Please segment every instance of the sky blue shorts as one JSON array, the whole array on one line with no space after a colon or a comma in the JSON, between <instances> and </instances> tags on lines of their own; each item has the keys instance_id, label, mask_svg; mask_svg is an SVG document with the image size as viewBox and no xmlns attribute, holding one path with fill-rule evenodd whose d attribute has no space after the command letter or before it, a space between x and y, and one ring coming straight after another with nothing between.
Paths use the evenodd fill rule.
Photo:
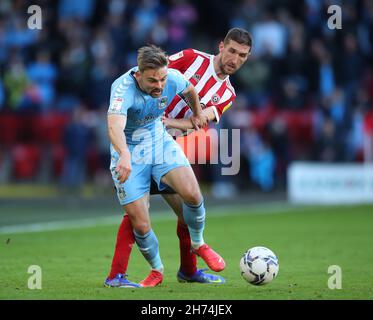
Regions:
<instances>
[{"instance_id":1,"label":"sky blue shorts","mask_svg":"<svg viewBox=\"0 0 373 320\"><path fill-rule=\"evenodd\" d=\"M167 186L161 182L161 178L170 171L178 167L191 166L184 153L176 141L170 136L164 139L160 142L150 146L140 145L128 145L131 156L132 171L128 179L123 184L118 181L115 169L119 156L117 152L112 149L110 169L117 193L118 199L121 205L125 205L139 199L150 192L151 179L154 179L160 191L165 189Z\"/></svg>"}]
</instances>

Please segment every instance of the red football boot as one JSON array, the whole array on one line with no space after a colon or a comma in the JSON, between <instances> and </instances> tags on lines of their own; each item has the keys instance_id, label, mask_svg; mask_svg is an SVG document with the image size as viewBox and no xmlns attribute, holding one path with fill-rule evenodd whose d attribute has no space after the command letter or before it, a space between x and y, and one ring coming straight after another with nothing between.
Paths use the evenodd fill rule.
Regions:
<instances>
[{"instance_id":1,"label":"red football boot","mask_svg":"<svg viewBox=\"0 0 373 320\"><path fill-rule=\"evenodd\" d=\"M145 288L146 287L154 287L160 284L163 280L163 274L160 272L156 270L152 270L148 276L143 280L139 283L140 286Z\"/></svg>"},{"instance_id":2,"label":"red football boot","mask_svg":"<svg viewBox=\"0 0 373 320\"><path fill-rule=\"evenodd\" d=\"M225 262L223 258L206 244L203 244L197 249L192 248L192 251L203 259L208 266L212 271L218 272L222 271L225 267Z\"/></svg>"}]
</instances>

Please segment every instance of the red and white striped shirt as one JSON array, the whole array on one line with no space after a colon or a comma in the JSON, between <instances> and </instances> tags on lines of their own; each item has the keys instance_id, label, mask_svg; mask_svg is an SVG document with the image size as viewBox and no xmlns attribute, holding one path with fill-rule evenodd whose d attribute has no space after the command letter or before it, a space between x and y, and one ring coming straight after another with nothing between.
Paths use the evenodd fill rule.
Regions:
<instances>
[{"instance_id":1,"label":"red and white striped shirt","mask_svg":"<svg viewBox=\"0 0 373 320\"><path fill-rule=\"evenodd\" d=\"M217 122L219 122L221 116L232 104L236 96L235 91L230 82L228 76L223 80L217 77L213 63L214 56L192 49L186 49L169 57L169 68L177 69L193 84L199 96L203 108L213 108ZM168 117L177 119L184 118L189 118L192 114L192 110L185 101L177 94L167 108L165 115Z\"/></svg>"}]
</instances>

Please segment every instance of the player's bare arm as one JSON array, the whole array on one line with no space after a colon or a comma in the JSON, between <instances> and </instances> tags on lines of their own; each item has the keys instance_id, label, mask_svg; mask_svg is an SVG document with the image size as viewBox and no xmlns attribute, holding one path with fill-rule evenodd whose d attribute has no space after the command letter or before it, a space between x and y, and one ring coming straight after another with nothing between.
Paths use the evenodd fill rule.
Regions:
<instances>
[{"instance_id":1,"label":"player's bare arm","mask_svg":"<svg viewBox=\"0 0 373 320\"><path fill-rule=\"evenodd\" d=\"M193 114L190 118L191 121L193 125L193 128L198 129L205 126L206 125L206 121L202 115L202 110L199 99L198 94L192 84L190 84L182 93L185 98L188 102L192 108Z\"/></svg>"},{"instance_id":2,"label":"player's bare arm","mask_svg":"<svg viewBox=\"0 0 373 320\"><path fill-rule=\"evenodd\" d=\"M163 117L162 120L166 128L172 128L184 131L190 130L195 128L190 118L186 118L178 119ZM207 123L211 121L214 121L216 118L215 114L212 108L208 108L203 110L201 115Z\"/></svg>"},{"instance_id":3,"label":"player's bare arm","mask_svg":"<svg viewBox=\"0 0 373 320\"><path fill-rule=\"evenodd\" d=\"M127 118L125 115L109 114L108 117L108 129L109 137L114 148L120 156L115 169L118 175L118 179L120 183L124 183L128 178L131 172L131 156L127 146L124 130L126 124Z\"/></svg>"}]
</instances>

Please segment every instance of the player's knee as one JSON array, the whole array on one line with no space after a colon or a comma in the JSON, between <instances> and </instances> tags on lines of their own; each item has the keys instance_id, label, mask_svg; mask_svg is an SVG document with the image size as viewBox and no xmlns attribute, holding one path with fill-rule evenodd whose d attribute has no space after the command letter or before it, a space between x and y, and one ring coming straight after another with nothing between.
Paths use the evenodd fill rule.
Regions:
<instances>
[{"instance_id":1,"label":"player's knee","mask_svg":"<svg viewBox=\"0 0 373 320\"><path fill-rule=\"evenodd\" d=\"M184 196L184 201L188 204L192 205L196 205L200 204L202 200L202 196L198 188L197 190L194 188L189 188L186 192Z\"/></svg>"},{"instance_id":2,"label":"player's knee","mask_svg":"<svg viewBox=\"0 0 373 320\"><path fill-rule=\"evenodd\" d=\"M133 224L133 228L138 235L142 236L146 234L151 230L151 226L150 223L143 221L141 222L137 222L134 226Z\"/></svg>"}]
</instances>

